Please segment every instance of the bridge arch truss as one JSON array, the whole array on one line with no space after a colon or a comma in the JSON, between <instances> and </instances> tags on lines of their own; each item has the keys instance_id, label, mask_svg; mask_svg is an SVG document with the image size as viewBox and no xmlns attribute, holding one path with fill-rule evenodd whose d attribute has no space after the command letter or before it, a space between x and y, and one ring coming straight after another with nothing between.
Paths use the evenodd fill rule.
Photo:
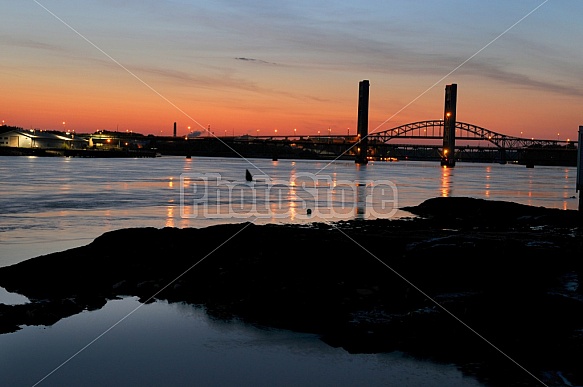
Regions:
<instances>
[{"instance_id":1,"label":"bridge arch truss","mask_svg":"<svg viewBox=\"0 0 583 387\"><path fill-rule=\"evenodd\" d=\"M456 130L456 140L483 140L491 143L498 148L510 150L537 147L557 146L567 144L574 144L569 141L531 139L504 135L476 125L458 121L455 126ZM378 132L374 132L368 135L369 140L383 143L387 143L391 140L396 138L403 139L443 139L444 131L444 120L428 120L410 123Z\"/></svg>"}]
</instances>

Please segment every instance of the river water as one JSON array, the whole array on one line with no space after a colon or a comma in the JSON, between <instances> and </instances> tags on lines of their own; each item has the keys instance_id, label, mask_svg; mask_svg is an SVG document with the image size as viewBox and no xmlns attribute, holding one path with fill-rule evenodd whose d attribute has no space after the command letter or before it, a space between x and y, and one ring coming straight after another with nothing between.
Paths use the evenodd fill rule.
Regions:
<instances>
[{"instance_id":1,"label":"river water","mask_svg":"<svg viewBox=\"0 0 583 387\"><path fill-rule=\"evenodd\" d=\"M455 168L445 169L433 162L375 162L362 167L348 161L278 160L259 159L163 157L150 159L111 159L0 157L0 267L11 265L30 258L86 244L106 231L130 227L200 227L227 222L286 223L403 217L412 215L399 209L418 204L429 198L440 196L466 196L563 209L578 209L575 187L576 167L537 167L530 169L517 165L458 163ZM50 327L27 327L15 333L0 335L0 385L114 385L374 385L481 385L474 378L462 375L453 365L426 362L396 353L377 355L349 355L341 349L328 347L314 336L250 326L234 321L212 321L199 309L185 305L170 305L159 302L141 306L133 297L109 302L103 309L70 317ZM0 289L0 302L9 303L25 302L21 296L10 294ZM251 172L254 182L245 181L245 169Z\"/></svg>"},{"instance_id":2,"label":"river water","mask_svg":"<svg viewBox=\"0 0 583 387\"><path fill-rule=\"evenodd\" d=\"M437 162L374 162L362 168L349 161L326 162L322 161L219 158L203 158L165 157L146 159L112 159L0 157L0 268L29 258L86 244L106 231L130 227L202 227L214 224L252 220L258 223L302 223L345 219L407 216L398 208L419 204L429 198L440 196L466 196L563 209L578 209L575 189L576 167L536 167L531 169L518 165L459 163L452 169L441 168ZM254 175L253 190L245 181L246 168ZM201 182L206 182L205 189L201 188ZM307 216L308 207L313 213Z\"/></svg>"}]
</instances>

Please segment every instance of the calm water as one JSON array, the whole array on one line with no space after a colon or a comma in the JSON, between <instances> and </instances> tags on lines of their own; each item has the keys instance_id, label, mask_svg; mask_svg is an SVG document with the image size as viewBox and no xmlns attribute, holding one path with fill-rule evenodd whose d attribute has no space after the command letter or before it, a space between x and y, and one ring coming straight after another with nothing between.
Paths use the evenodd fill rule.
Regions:
<instances>
[{"instance_id":1,"label":"calm water","mask_svg":"<svg viewBox=\"0 0 583 387\"><path fill-rule=\"evenodd\" d=\"M300 223L360 218L411 216L398 208L417 204L435 196L470 196L564 209L578 209L575 188L576 169L568 167L536 167L532 169L514 165L460 163L453 169L442 169L438 163L409 162L375 163L360 168L352 162L328 162L254 159L249 162L238 159L165 157L153 159L101 159L0 157L0 266L7 266L29 258L86 244L106 231L128 227L203 227L213 224L254 220L258 223ZM452 365L440 365L407 358L396 353L379 355L350 355L340 349L330 348L313 336L246 326L238 322L209 321L203 311L189 306L155 303L141 307L131 314L139 305L134 298L109 302L102 310L73 316L50 327L26 327L17 333L0 335L0 385L27 386L42 380L41 385L323 385L479 385L474 379L465 377ZM85 350L44 379L52 371L125 316L122 322ZM0 289L0 303L23 303L22 297L11 295ZM245 182L245 169L249 169L258 181L253 183ZM218 174L220 181L209 185L208 174ZM268 176L280 184L272 184L260 175ZM307 215L306 208L314 209L312 215Z\"/></svg>"},{"instance_id":2,"label":"calm water","mask_svg":"<svg viewBox=\"0 0 583 387\"><path fill-rule=\"evenodd\" d=\"M351 355L342 350L330 347L313 335L246 326L241 323L209 320L203 311L184 305L156 303L143 306L68 362L68 359L141 304L135 298L109 302L100 312L83 313L61 321L51 327L30 327L13 334L0 335L0 386L34 386L38 381L40 386L325 386L480 386L474 379L463 376L453 365L437 364L408 358L398 353L371 355Z\"/></svg>"},{"instance_id":3,"label":"calm water","mask_svg":"<svg viewBox=\"0 0 583 387\"><path fill-rule=\"evenodd\" d=\"M248 205L256 200L271 207L268 214L259 207L257 223L299 223L369 217L389 217L408 215L393 209L417 204L435 196L465 196L512 201L525 204L565 209L577 209L578 201L575 197L576 167L537 167L530 169L516 165L458 163L454 169L444 169L434 162L412 162L374 163L359 168L352 162L342 161L331 164L327 162L255 159L201 158L166 157L151 159L109 159L0 157L0 266L10 265L29 258L86 244L106 231L129 227L199 227L228 222L241 222L256 218ZM209 213L193 213L193 203L204 199L198 194L193 194L198 174L220 174L222 187L219 205L210 209ZM258 180L263 174L278 182L296 182L296 187L305 183L305 190L269 190L267 199L262 196L266 185L258 181L256 191L238 189L246 186L244 169L249 169ZM365 182L365 192L355 186L359 182ZM185 211L181 211L181 191L185 193L183 202ZM226 205L229 198L242 205ZM312 216L306 216L306 208L314 209ZM209 198L215 204L217 200L211 191ZM369 201L385 201L385 209L378 203Z\"/></svg>"}]
</instances>

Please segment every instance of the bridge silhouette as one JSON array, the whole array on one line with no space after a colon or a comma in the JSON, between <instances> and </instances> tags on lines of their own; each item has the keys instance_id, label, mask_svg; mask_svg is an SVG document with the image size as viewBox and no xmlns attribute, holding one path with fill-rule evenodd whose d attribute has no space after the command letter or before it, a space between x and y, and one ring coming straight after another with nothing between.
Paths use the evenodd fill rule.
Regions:
<instances>
[{"instance_id":1,"label":"bridge silhouette","mask_svg":"<svg viewBox=\"0 0 583 387\"><path fill-rule=\"evenodd\" d=\"M439 120L428 120L413 122L388 129L368 131L368 99L369 83L367 79L359 82L359 95L357 129L357 135L332 135L329 127L326 134L296 135L277 135L277 129L273 135L259 135L229 136L216 137L209 135L206 139L209 144L202 145L197 141L190 141L187 148L185 143L180 147L187 149L188 154L196 152L200 154L217 154L228 153L224 145L229 145L229 151L236 150L238 154L250 157L272 155L274 159L300 157L326 159L351 159L360 164L365 164L369 161L424 160L439 160L442 166L453 167L457 161L481 162L517 163L532 167L536 165L554 165L577 166L577 141L554 139L540 139L511 136L476 125L456 120L457 84L446 85L444 112L444 118Z\"/></svg>"},{"instance_id":2,"label":"bridge silhouette","mask_svg":"<svg viewBox=\"0 0 583 387\"><path fill-rule=\"evenodd\" d=\"M506 135L474 124L458 121L455 125L455 139L457 143L454 154L454 160L468 162L515 163L531 167L535 165L551 165L576 166L577 141L566 140L529 138ZM367 155L368 160L376 161L418 160L427 161L439 161L443 159L444 120L424 120L410 123L379 131L374 131L368 134ZM315 158L330 159L355 159L358 155L359 137L355 135L335 135L318 133L309 135L275 135L249 136L243 141L273 147L295 147L311 153Z\"/></svg>"},{"instance_id":3,"label":"bridge silhouette","mask_svg":"<svg viewBox=\"0 0 583 387\"><path fill-rule=\"evenodd\" d=\"M457 161L490 161L523 163L532 168L534 164L561 165L576 165L577 141L555 139L539 139L510 136L479 126L456 120L457 84L446 85L445 93L444 118L440 120L429 120L414 122L381 131L368 132L368 104L369 80L364 80L359 83L359 95L357 129L357 136L330 136L330 130L328 136L305 136L298 137L292 146L300 146L313 152L341 157L348 155L354 158L356 163L365 164L370 160L394 160L399 158L412 159L439 159L442 166L453 167ZM398 143L395 140L409 139L414 141L408 144ZM438 140L442 144L431 144L426 140ZM263 141L272 141L278 137L268 136ZM486 141L486 146L482 146L482 141ZM289 137L281 136L287 141Z\"/></svg>"},{"instance_id":4,"label":"bridge silhouette","mask_svg":"<svg viewBox=\"0 0 583 387\"><path fill-rule=\"evenodd\" d=\"M456 138L455 158L462 161L477 162L518 163L528 165L576 165L577 141L553 139L541 139L520 137L507 135L476 125L459 121L455 123ZM369 160L383 161L410 160L440 160L443 156L444 120L424 120L410 123L379 131L368 133L367 156ZM359 136L321 134L309 135L252 136L247 139L251 142L269 144L273 146L284 145L299 147L314 153L317 157L329 159L333 158L354 159L357 155ZM411 140L408 144L402 140Z\"/></svg>"},{"instance_id":5,"label":"bridge silhouette","mask_svg":"<svg viewBox=\"0 0 583 387\"><path fill-rule=\"evenodd\" d=\"M458 121L455 123L456 135L456 139L464 141L486 141L501 149L512 150L518 150L526 148L539 147L554 147L577 144L578 143L568 140L549 140L519 137L506 135L475 125ZM387 143L393 139L426 139L443 140L444 134L444 120L428 120L410 123L382 131L373 132L368 135L369 140L377 141Z\"/></svg>"},{"instance_id":6,"label":"bridge silhouette","mask_svg":"<svg viewBox=\"0 0 583 387\"><path fill-rule=\"evenodd\" d=\"M499 148L511 150L518 150L533 147L540 147L577 145L577 141L568 140L540 139L511 136L497 132L475 125L458 121L455 126L456 130L460 132L455 138L462 141L466 140L473 141L486 141ZM418 139L443 140L444 132L444 124L443 120L428 120L410 123L384 130L371 132L368 136L369 140L386 143L394 139ZM325 144L330 139L346 139L356 142L358 136L342 135L323 135L319 133L308 135L270 135L252 136L253 138L265 140L306 139L321 139Z\"/></svg>"}]
</instances>

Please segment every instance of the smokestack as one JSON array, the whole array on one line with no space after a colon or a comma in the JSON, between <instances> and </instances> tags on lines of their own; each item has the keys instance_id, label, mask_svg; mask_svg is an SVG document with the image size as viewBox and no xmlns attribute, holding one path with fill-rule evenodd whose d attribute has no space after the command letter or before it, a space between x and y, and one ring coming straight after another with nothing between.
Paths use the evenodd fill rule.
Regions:
<instances>
[{"instance_id":1,"label":"smokestack","mask_svg":"<svg viewBox=\"0 0 583 387\"><path fill-rule=\"evenodd\" d=\"M177 126L176 122L174 122L173 131L173 136L176 137L177 133Z\"/></svg>"}]
</instances>

